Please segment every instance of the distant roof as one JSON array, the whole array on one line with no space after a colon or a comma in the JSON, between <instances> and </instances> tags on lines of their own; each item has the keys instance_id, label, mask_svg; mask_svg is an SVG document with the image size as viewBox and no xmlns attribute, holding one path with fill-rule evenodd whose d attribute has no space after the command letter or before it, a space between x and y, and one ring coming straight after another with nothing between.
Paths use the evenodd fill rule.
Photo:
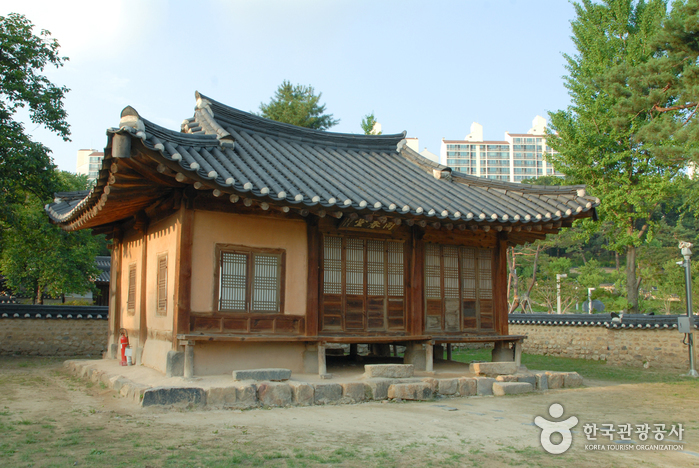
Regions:
<instances>
[{"instance_id":1,"label":"distant roof","mask_svg":"<svg viewBox=\"0 0 699 468\"><path fill-rule=\"evenodd\" d=\"M45 208L51 220L70 230L102 226L122 221L169 195L172 190L192 185L220 197L247 198L256 203L310 210L336 210L340 213L358 212L443 223L499 225L539 225L553 222L557 228L578 218L594 216L599 200L586 194L584 186L528 186L467 175L424 158L405 144L405 134L383 135L344 134L318 131L269 120L226 106L198 93L194 116L184 121L180 132L165 129L143 118L130 106L124 109L120 128L109 129L105 161L96 184L88 194L57 194L57 200ZM119 154L114 145L116 136L126 136L130 142L130 154Z\"/></svg>"},{"instance_id":2,"label":"distant roof","mask_svg":"<svg viewBox=\"0 0 699 468\"><path fill-rule=\"evenodd\" d=\"M95 259L95 265L101 272L95 281L95 282L100 283L109 283L110 279L111 257L107 256L96 256Z\"/></svg>"}]
</instances>

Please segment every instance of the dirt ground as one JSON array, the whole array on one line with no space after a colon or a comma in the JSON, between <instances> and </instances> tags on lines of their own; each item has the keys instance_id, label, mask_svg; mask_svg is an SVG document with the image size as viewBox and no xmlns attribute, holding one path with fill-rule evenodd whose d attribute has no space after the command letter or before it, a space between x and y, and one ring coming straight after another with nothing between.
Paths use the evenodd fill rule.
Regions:
<instances>
[{"instance_id":1,"label":"dirt ground","mask_svg":"<svg viewBox=\"0 0 699 468\"><path fill-rule=\"evenodd\" d=\"M512 397L479 397L444 399L427 402L375 402L353 405L280 408L242 411L142 409L114 392L71 376L63 369L61 360L40 358L0 358L0 466L85 466L172 467L279 466L517 466L579 466L583 467L630 466L699 466L699 387L693 383L620 385L608 382L586 382L586 388L558 390ZM597 442L587 441L581 426L586 423L605 424L682 424L685 430L681 441L670 435L662 442L683 445L680 451L619 450L623 445L598 436ZM562 455L548 455L539 444L541 431L533 422L536 415L551 419L547 410L552 403L560 403L565 410L563 417L576 416L580 422L573 430L573 447ZM586 450L586 444L611 445L613 450L596 451Z\"/></svg>"}]
</instances>

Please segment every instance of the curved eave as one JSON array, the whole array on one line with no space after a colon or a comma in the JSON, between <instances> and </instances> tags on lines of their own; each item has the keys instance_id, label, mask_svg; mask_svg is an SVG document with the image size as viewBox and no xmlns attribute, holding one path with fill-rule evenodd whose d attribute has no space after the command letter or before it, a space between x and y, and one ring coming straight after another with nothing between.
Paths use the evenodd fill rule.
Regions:
<instances>
[{"instance_id":1,"label":"curved eave","mask_svg":"<svg viewBox=\"0 0 699 468\"><path fill-rule=\"evenodd\" d=\"M142 119L131 107L124 110L121 119L130 118L133 125L108 130L108 147L97 184L83 199L46 206L50 219L69 231L117 222L135 214L163 197L163 189L193 185L196 189L213 191L214 195L261 206L295 210L307 214L343 216L349 213L365 216L389 217L426 226L451 228L533 232L522 236L541 236L571 225L576 218L595 217L599 200L586 194L583 186L554 187L532 186L490 180L463 174L424 158L406 146L400 135L370 137L319 132L269 121L226 107L200 96L206 103L199 103L195 116L208 116L208 121L197 121L198 131L192 133L174 132ZM111 154L112 141L117 134L130 139L132 155L120 159ZM236 118L221 117L224 109ZM255 128L254 132L245 130L245 125ZM354 142L358 147L346 146Z\"/></svg>"}]
</instances>

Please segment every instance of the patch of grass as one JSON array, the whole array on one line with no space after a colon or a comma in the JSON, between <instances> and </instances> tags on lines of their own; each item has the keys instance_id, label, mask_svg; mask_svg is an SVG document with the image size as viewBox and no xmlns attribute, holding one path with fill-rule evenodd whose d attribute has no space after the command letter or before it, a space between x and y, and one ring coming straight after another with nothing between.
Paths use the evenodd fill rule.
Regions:
<instances>
[{"instance_id":1,"label":"patch of grass","mask_svg":"<svg viewBox=\"0 0 699 468\"><path fill-rule=\"evenodd\" d=\"M699 388L699 380L681 376L682 371L674 370L653 370L633 367L609 365L606 361L600 361L528 354L522 354L522 364L531 370L538 370L572 372L577 372L585 378L589 379L627 383L674 383L681 382ZM488 347L483 349L465 350L454 351L452 356L454 360L462 362L491 361L491 351Z\"/></svg>"}]
</instances>

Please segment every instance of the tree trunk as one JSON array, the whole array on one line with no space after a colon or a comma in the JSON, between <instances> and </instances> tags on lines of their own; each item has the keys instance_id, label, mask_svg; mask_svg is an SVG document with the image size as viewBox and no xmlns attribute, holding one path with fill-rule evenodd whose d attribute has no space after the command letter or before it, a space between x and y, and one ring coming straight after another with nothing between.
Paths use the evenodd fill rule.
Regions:
<instances>
[{"instance_id":1,"label":"tree trunk","mask_svg":"<svg viewBox=\"0 0 699 468\"><path fill-rule=\"evenodd\" d=\"M638 313L639 309L638 304L638 290L639 283L636 277L636 246L629 246L627 249L626 282L627 286L627 299L631 306L629 312L632 313Z\"/></svg>"},{"instance_id":2,"label":"tree trunk","mask_svg":"<svg viewBox=\"0 0 699 468\"><path fill-rule=\"evenodd\" d=\"M615 258L616 270L617 272L620 271L620 257L618 251L615 251Z\"/></svg>"},{"instance_id":3,"label":"tree trunk","mask_svg":"<svg viewBox=\"0 0 699 468\"><path fill-rule=\"evenodd\" d=\"M43 299L42 288L39 284L37 287L36 295L35 304L42 305L43 305Z\"/></svg>"}]
</instances>

